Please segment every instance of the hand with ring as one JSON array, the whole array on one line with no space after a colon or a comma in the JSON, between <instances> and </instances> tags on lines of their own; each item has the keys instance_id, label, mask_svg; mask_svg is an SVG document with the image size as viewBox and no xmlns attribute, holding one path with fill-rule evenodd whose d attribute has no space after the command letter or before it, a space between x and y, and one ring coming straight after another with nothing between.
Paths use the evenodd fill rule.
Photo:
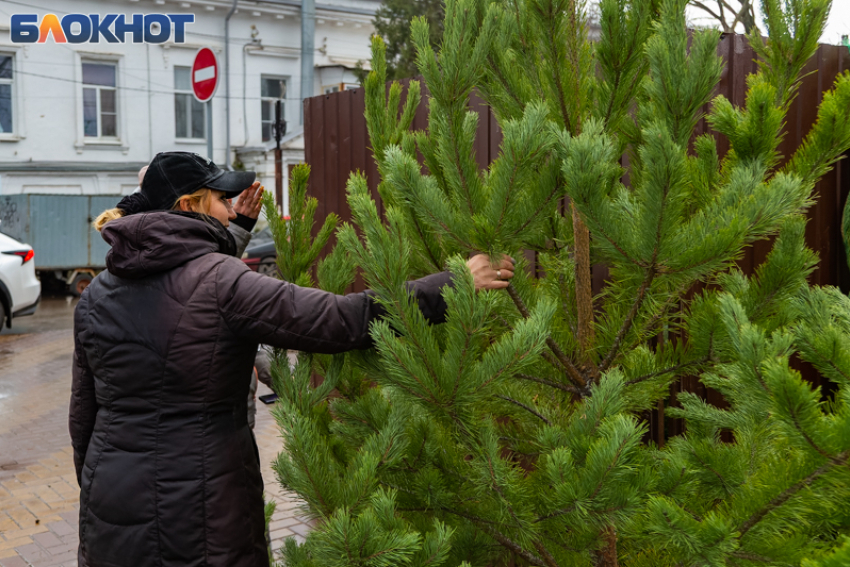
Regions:
<instances>
[{"instance_id":1,"label":"hand with ring","mask_svg":"<svg viewBox=\"0 0 850 567\"><path fill-rule=\"evenodd\" d=\"M497 264L491 264L490 258L484 254L477 254L467 261L467 265L472 273L474 278L476 290L487 289L504 289L510 284L509 280L513 277L515 269L515 261L505 254Z\"/></svg>"}]
</instances>

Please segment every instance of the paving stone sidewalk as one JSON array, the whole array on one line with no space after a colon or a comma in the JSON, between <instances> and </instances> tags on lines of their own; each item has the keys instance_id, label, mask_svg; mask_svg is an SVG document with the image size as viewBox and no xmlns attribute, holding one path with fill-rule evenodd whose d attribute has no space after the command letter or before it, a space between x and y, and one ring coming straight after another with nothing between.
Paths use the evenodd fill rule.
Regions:
<instances>
[{"instance_id":1,"label":"paving stone sidewalk","mask_svg":"<svg viewBox=\"0 0 850 567\"><path fill-rule=\"evenodd\" d=\"M77 567L76 552L78 542L78 506L79 488L76 481L67 425L71 378L72 334L71 330L54 330L41 333L0 336L0 567ZM277 484L270 465L282 446L269 406L259 403L255 433L260 452L266 497L275 499L277 507L270 526L273 550L279 549L287 537L294 537L302 541L309 529L305 519L298 516L297 502ZM269 393L268 389L261 385L260 394Z\"/></svg>"}]
</instances>

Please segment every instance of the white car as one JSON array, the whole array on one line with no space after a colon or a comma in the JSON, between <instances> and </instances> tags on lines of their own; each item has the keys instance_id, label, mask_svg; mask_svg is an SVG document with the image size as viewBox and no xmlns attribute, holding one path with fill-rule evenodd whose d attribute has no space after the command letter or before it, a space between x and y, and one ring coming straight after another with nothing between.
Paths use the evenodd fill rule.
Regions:
<instances>
[{"instance_id":1,"label":"white car","mask_svg":"<svg viewBox=\"0 0 850 567\"><path fill-rule=\"evenodd\" d=\"M34 314L40 301L41 289L41 283L36 277L35 270L34 253L32 247L22 243L0 232L0 331L4 325L11 328L13 318Z\"/></svg>"}]
</instances>

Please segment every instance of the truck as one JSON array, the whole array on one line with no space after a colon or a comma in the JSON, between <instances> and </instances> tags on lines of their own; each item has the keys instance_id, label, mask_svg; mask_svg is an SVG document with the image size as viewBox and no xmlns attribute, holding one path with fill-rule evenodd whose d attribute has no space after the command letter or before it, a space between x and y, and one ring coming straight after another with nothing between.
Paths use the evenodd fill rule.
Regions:
<instances>
[{"instance_id":1,"label":"truck","mask_svg":"<svg viewBox=\"0 0 850 567\"><path fill-rule=\"evenodd\" d=\"M22 242L30 243L35 252L36 271L43 285L50 285L52 280L68 289L74 296L79 296L97 274L105 268L105 260L109 247L92 225L93 220L103 211L114 207L122 195L67 195L45 194L17 194L0 196L0 227L4 233Z\"/></svg>"}]
</instances>

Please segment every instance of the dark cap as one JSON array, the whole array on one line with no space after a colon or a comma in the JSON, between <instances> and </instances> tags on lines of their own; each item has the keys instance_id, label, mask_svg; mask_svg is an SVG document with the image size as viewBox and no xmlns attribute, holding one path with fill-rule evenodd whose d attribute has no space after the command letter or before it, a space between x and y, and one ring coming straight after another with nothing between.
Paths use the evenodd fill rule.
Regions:
<instances>
[{"instance_id":1,"label":"dark cap","mask_svg":"<svg viewBox=\"0 0 850 567\"><path fill-rule=\"evenodd\" d=\"M153 210L170 210L181 196L191 194L200 189L206 188L224 192L227 198L235 197L250 186L256 178L255 172L241 171L228 171L218 168L212 161L197 154L188 152L163 152L156 155L150 164L141 185L141 191L122 200L117 206L129 214Z\"/></svg>"}]
</instances>

